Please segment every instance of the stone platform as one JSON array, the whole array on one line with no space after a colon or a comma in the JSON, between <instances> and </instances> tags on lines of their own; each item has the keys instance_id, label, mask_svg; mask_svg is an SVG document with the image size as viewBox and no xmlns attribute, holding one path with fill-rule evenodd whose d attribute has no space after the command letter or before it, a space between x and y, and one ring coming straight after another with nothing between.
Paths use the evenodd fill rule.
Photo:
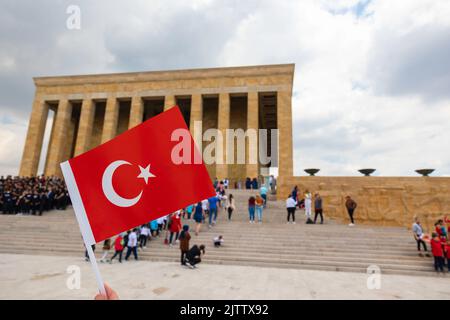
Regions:
<instances>
[{"instance_id":1,"label":"stone platform","mask_svg":"<svg viewBox=\"0 0 450 320\"><path fill-rule=\"evenodd\" d=\"M121 299L215 299L238 300L253 299L257 300L274 299L450 299L449 276L435 278L418 276L382 275L379 289L367 289L367 275L359 273L270 268L246 266L231 266L202 264L195 270L188 269L171 262L130 261L126 263L101 264L100 268L104 278L118 293ZM66 257L0 254L0 299L92 299L97 291L95 279L89 263L78 257ZM81 282L80 289L67 289L66 282L68 278L67 266L80 266Z\"/></svg>"}]
</instances>

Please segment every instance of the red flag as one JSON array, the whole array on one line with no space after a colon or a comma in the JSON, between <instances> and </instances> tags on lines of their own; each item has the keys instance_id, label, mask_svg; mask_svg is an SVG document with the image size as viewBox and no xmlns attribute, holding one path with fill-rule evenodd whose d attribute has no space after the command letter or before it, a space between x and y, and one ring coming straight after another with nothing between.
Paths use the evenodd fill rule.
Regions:
<instances>
[{"instance_id":1,"label":"red flag","mask_svg":"<svg viewBox=\"0 0 450 320\"><path fill-rule=\"evenodd\" d=\"M215 195L211 180L203 162L179 163L172 160L172 149L181 142L172 136L173 132L180 129L187 133L193 157L198 157L199 153L178 107L174 107L129 130L113 139L87 152L61 164L63 173L84 240L87 245L94 244L138 225L146 223L184 207Z\"/></svg>"}]
</instances>

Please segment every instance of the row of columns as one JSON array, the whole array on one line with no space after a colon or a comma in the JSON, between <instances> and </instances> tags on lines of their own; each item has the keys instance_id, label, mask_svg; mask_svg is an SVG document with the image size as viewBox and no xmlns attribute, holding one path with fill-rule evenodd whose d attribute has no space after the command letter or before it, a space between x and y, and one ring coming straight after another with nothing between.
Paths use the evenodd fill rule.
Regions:
<instances>
[{"instance_id":1,"label":"row of columns","mask_svg":"<svg viewBox=\"0 0 450 320\"><path fill-rule=\"evenodd\" d=\"M20 171L20 175L36 175L42 147L45 128L49 107L45 101L34 100ZM60 164L64 160L64 146L72 141L66 134L71 120L72 110L72 103L66 99L61 99L58 104L51 135L51 140L49 145L45 170L45 175L61 175ZM91 99L83 99L81 107L81 111L74 152L75 156L87 151L89 147L89 142L93 132L95 113L95 102ZM116 97L109 97L106 102L105 116L101 138L101 144L115 137L117 132L119 113L119 103ZM225 130L230 128L230 93L220 93L218 111L218 129L222 131L223 137L225 137ZM247 121L247 129L258 129L258 122L258 92L248 92ZM131 105L129 121L129 129L141 123L143 119L144 107L142 97L135 95L131 99ZM194 136L194 121L203 121L202 94L193 94L191 98L190 129ZM257 145L247 145L246 156L247 156L246 173L247 177L258 177L259 164L248 164L248 158L249 152L257 152ZM216 164L216 175L220 180L229 176L229 164ZM288 105L290 113L290 93L278 93L278 109ZM176 99L174 95L165 96L164 111L176 104ZM280 139L279 147L292 151L292 144L291 139ZM278 122L291 121L290 114L285 114L278 112ZM285 134L292 133L291 125L287 125L283 128L279 126L280 137ZM199 145L202 138L202 133L197 133L193 140ZM289 169L283 168L280 154L279 171L289 174ZM227 154L224 149L222 155Z\"/></svg>"}]
</instances>

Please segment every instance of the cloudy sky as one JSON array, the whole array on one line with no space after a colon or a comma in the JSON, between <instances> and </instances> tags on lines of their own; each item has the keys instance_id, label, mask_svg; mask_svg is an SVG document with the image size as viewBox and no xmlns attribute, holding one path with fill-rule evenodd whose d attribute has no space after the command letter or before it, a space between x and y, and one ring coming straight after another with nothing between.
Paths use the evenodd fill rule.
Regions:
<instances>
[{"instance_id":1,"label":"cloudy sky","mask_svg":"<svg viewBox=\"0 0 450 320\"><path fill-rule=\"evenodd\" d=\"M68 1L43 0L37 1L17 1L1 0L0 9L0 174L16 174L22 153L34 90L32 76L115 72L286 63L296 63L293 101L294 153L295 174L302 175L304 168L319 167L322 175L359 175L356 170L362 168L376 168L379 175L415 175L414 169L425 167L437 168L435 175L450 175L450 0L281 0L273 1L251 0L214 0ZM66 25L68 5L78 5L81 11L81 30L69 30Z\"/></svg>"}]
</instances>

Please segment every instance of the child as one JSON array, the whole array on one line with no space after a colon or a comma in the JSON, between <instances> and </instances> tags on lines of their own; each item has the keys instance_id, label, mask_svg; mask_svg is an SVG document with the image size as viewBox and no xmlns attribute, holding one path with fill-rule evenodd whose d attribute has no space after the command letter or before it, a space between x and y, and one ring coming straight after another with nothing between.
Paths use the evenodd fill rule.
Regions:
<instances>
[{"instance_id":1,"label":"child","mask_svg":"<svg viewBox=\"0 0 450 320\"><path fill-rule=\"evenodd\" d=\"M181 260L181 265L186 265L186 254L189 250L189 242L191 238L189 231L189 226L184 224L182 232L180 234L179 238L180 242Z\"/></svg>"},{"instance_id":2,"label":"child","mask_svg":"<svg viewBox=\"0 0 450 320\"><path fill-rule=\"evenodd\" d=\"M190 220L193 212L194 206L194 204L190 204L192 205L187 206L185 210L185 211L187 214L187 219Z\"/></svg>"},{"instance_id":3,"label":"child","mask_svg":"<svg viewBox=\"0 0 450 320\"><path fill-rule=\"evenodd\" d=\"M159 235L159 231L158 222L157 220L153 220L153 222L152 220L150 224L151 234L154 238L155 237Z\"/></svg>"},{"instance_id":4,"label":"child","mask_svg":"<svg viewBox=\"0 0 450 320\"><path fill-rule=\"evenodd\" d=\"M124 239L125 233L122 233L118 235L119 236L115 239L114 246L115 252L113 256L111 257L110 261L111 265L113 260L118 254L119 258L119 263L122 263L122 255L124 247Z\"/></svg>"},{"instance_id":5,"label":"child","mask_svg":"<svg viewBox=\"0 0 450 320\"><path fill-rule=\"evenodd\" d=\"M108 254L110 249L111 249L111 241L110 239L106 239L103 244L103 255L101 259L100 260L101 263L107 262L107 260L106 258Z\"/></svg>"},{"instance_id":6,"label":"child","mask_svg":"<svg viewBox=\"0 0 450 320\"><path fill-rule=\"evenodd\" d=\"M434 257L434 262L435 272L440 272L438 271L444 272L443 267L444 269L444 258L442 246L439 235L436 233L432 233L432 238L430 242L432 250L432 253Z\"/></svg>"},{"instance_id":7,"label":"child","mask_svg":"<svg viewBox=\"0 0 450 320\"><path fill-rule=\"evenodd\" d=\"M214 242L214 246L216 247L220 247L224 240L223 241L223 236L221 235L217 236L219 237L214 237L213 242Z\"/></svg>"},{"instance_id":8,"label":"child","mask_svg":"<svg viewBox=\"0 0 450 320\"><path fill-rule=\"evenodd\" d=\"M445 249L444 253L447 261L448 272L450 272L450 238L446 243L444 249L445 247Z\"/></svg>"},{"instance_id":9,"label":"child","mask_svg":"<svg viewBox=\"0 0 450 320\"><path fill-rule=\"evenodd\" d=\"M156 220L158 225L158 233L159 235L162 230L163 230L164 224L164 217L161 217Z\"/></svg>"}]
</instances>

